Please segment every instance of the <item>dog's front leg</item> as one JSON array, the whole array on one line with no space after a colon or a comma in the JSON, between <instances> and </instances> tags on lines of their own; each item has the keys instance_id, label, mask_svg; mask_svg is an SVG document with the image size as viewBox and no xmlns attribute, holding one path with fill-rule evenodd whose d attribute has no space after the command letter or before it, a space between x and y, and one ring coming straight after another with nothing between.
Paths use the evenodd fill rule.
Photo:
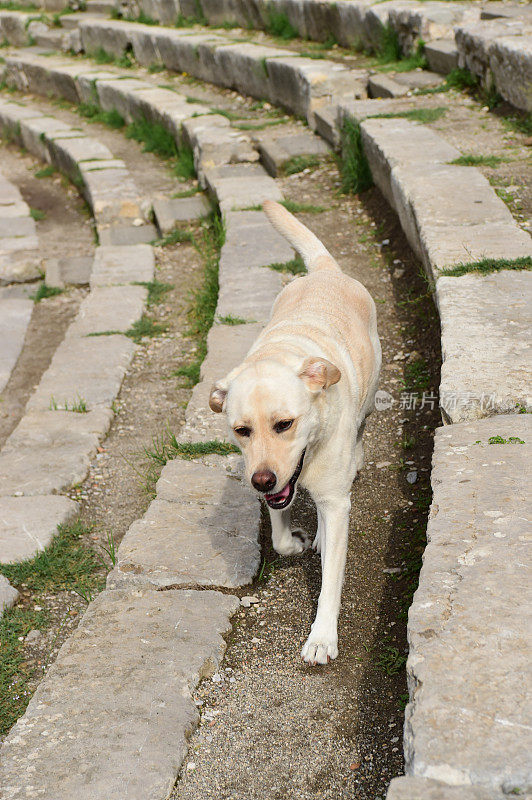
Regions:
<instances>
[{"instance_id":1,"label":"dog's front leg","mask_svg":"<svg viewBox=\"0 0 532 800\"><path fill-rule=\"evenodd\" d=\"M320 516L323 521L320 531L322 566L322 585L318 603L317 615L301 654L304 661L310 664L325 664L338 655L337 638L337 627L347 550L350 497L332 498L325 500L320 500L318 504Z\"/></svg>"},{"instance_id":2,"label":"dog's front leg","mask_svg":"<svg viewBox=\"0 0 532 800\"><path fill-rule=\"evenodd\" d=\"M288 556L289 555L299 554L310 546L310 537L301 529L294 529L292 532L290 521L290 509L280 510L276 510L269 507L271 522L273 546L277 553Z\"/></svg>"}]
</instances>

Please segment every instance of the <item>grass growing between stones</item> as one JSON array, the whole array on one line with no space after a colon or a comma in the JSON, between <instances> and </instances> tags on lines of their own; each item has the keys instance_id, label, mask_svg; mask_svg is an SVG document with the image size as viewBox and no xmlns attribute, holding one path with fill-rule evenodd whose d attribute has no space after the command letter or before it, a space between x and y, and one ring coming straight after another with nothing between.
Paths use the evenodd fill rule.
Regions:
<instances>
[{"instance_id":1,"label":"grass growing between stones","mask_svg":"<svg viewBox=\"0 0 532 800\"><path fill-rule=\"evenodd\" d=\"M185 146L178 147L172 134L161 124L152 122L145 117L129 124L126 130L126 137L143 144L143 152L150 152L165 160L172 160L172 170L177 177L183 180L187 180L195 176L195 169L193 152L189 147Z\"/></svg>"},{"instance_id":2,"label":"grass growing between stones","mask_svg":"<svg viewBox=\"0 0 532 800\"><path fill-rule=\"evenodd\" d=\"M104 557L84 543L83 539L92 529L79 521L70 524L58 526L58 534L47 548L31 559L16 564L0 564L0 571L16 588L32 595L32 608L20 601L14 608L5 611L0 621L0 734L5 734L19 717L23 714L31 695L28 685L32 677L32 666L25 660L24 639L31 630L45 631L51 623L51 613L44 608L44 601L39 598L46 592L73 591L87 599L104 588L106 571L110 568ZM115 550L103 548L107 555ZM51 647L52 652L55 644L55 639Z\"/></svg>"},{"instance_id":3,"label":"grass growing between stones","mask_svg":"<svg viewBox=\"0 0 532 800\"><path fill-rule=\"evenodd\" d=\"M34 294L30 295L30 298L34 300L35 303L37 303L44 299L55 296L61 294L64 290L58 287L52 287L43 282L39 286Z\"/></svg>"},{"instance_id":4,"label":"grass growing between stones","mask_svg":"<svg viewBox=\"0 0 532 800\"><path fill-rule=\"evenodd\" d=\"M152 306L161 303L164 299L167 293L171 291L175 286L172 284L158 281L158 279L150 282L144 282L138 281L133 283L133 285L142 286L148 290L148 295L147 302L148 306Z\"/></svg>"},{"instance_id":5,"label":"grass growing between stones","mask_svg":"<svg viewBox=\"0 0 532 800\"><path fill-rule=\"evenodd\" d=\"M446 114L448 109L445 107L438 107L433 109L429 108L425 109L423 108L379 114L372 114L370 118L384 119L401 118L426 124L434 122L440 119Z\"/></svg>"},{"instance_id":6,"label":"grass growing between stones","mask_svg":"<svg viewBox=\"0 0 532 800\"><path fill-rule=\"evenodd\" d=\"M455 165L468 166L486 166L495 168L503 162L509 161L508 159L499 156L491 155L487 156L483 155L464 154L448 163Z\"/></svg>"},{"instance_id":7,"label":"grass growing between stones","mask_svg":"<svg viewBox=\"0 0 532 800\"><path fill-rule=\"evenodd\" d=\"M191 297L191 306L188 314L189 326L186 334L196 340L196 351L194 361L188 365L181 367L176 371L175 375L186 379L191 387L200 380L200 368L207 352L207 337L214 320L219 288L218 277L218 265L220 252L225 240L225 226L223 221L217 214L213 214L210 219L202 224L202 231L200 237L193 237L192 243L202 258L204 265L204 276L203 285Z\"/></svg>"},{"instance_id":8,"label":"grass growing between stones","mask_svg":"<svg viewBox=\"0 0 532 800\"><path fill-rule=\"evenodd\" d=\"M201 456L214 454L224 456L234 453L240 453L240 449L235 445L231 443L219 440L212 440L205 442L192 443L184 442L178 442L174 433L170 433L155 438L152 443L152 447L145 449L146 455L158 465L163 466L169 461L178 458L186 460L192 460Z\"/></svg>"},{"instance_id":9,"label":"grass growing between stones","mask_svg":"<svg viewBox=\"0 0 532 800\"><path fill-rule=\"evenodd\" d=\"M285 200L280 202L286 209L292 213L321 213L327 210L324 206L310 204L306 203L302 203L290 200ZM263 208L259 205L258 210L260 210Z\"/></svg>"},{"instance_id":10,"label":"grass growing between stones","mask_svg":"<svg viewBox=\"0 0 532 800\"><path fill-rule=\"evenodd\" d=\"M36 171L34 176L38 179L42 179L50 177L54 175L57 169L51 164L43 168Z\"/></svg>"},{"instance_id":11,"label":"grass growing between stones","mask_svg":"<svg viewBox=\"0 0 532 800\"><path fill-rule=\"evenodd\" d=\"M299 173L306 169L316 169L320 164L320 160L318 156L314 155L299 155L291 158L283 164L282 171L284 175L290 175Z\"/></svg>"},{"instance_id":12,"label":"grass growing between stones","mask_svg":"<svg viewBox=\"0 0 532 800\"><path fill-rule=\"evenodd\" d=\"M271 35L286 42L299 36L298 32L291 24L287 15L282 12L278 12L271 6L267 11L265 26L266 31Z\"/></svg>"},{"instance_id":13,"label":"grass growing between stones","mask_svg":"<svg viewBox=\"0 0 532 800\"><path fill-rule=\"evenodd\" d=\"M240 317L236 317L232 315L225 315L227 316L218 317L218 323L226 325L230 325L232 326L237 325L246 324L250 321Z\"/></svg>"},{"instance_id":14,"label":"grass growing between stones","mask_svg":"<svg viewBox=\"0 0 532 800\"><path fill-rule=\"evenodd\" d=\"M294 259L286 262L277 262L267 265L267 268L269 268L279 272L289 273L295 275L302 274L306 274L307 271L302 259L298 254Z\"/></svg>"},{"instance_id":15,"label":"grass growing between stones","mask_svg":"<svg viewBox=\"0 0 532 800\"><path fill-rule=\"evenodd\" d=\"M30 208L30 216L36 221L38 221L43 220L46 216L46 212L36 208Z\"/></svg>"},{"instance_id":16,"label":"grass growing between stones","mask_svg":"<svg viewBox=\"0 0 532 800\"><path fill-rule=\"evenodd\" d=\"M104 111L98 104L82 103L77 107L78 114L92 122L96 122L104 124L113 129L120 129L126 126L126 122L122 115L115 109L108 111Z\"/></svg>"},{"instance_id":17,"label":"grass growing between stones","mask_svg":"<svg viewBox=\"0 0 532 800\"><path fill-rule=\"evenodd\" d=\"M526 256L515 259L493 259L487 258L474 262L462 263L458 264L454 267L442 270L440 275L451 277L459 277L468 273L472 273L487 274L504 270L513 270L528 271L532 269L532 257Z\"/></svg>"},{"instance_id":18,"label":"grass growing between stones","mask_svg":"<svg viewBox=\"0 0 532 800\"><path fill-rule=\"evenodd\" d=\"M341 131L341 154L339 165L342 192L358 194L367 190L374 184L368 161L363 149L360 127L359 123L352 119L344 119Z\"/></svg>"}]
</instances>

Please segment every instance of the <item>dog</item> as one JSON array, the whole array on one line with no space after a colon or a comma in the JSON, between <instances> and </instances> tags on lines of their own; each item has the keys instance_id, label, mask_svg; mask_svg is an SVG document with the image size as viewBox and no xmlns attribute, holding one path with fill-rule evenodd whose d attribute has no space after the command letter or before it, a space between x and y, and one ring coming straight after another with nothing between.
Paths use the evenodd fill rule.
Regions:
<instances>
[{"instance_id":1,"label":"dog","mask_svg":"<svg viewBox=\"0 0 532 800\"><path fill-rule=\"evenodd\" d=\"M325 664L338 656L337 626L347 550L351 484L363 464L363 434L366 418L372 409L382 361L374 301L362 284L344 273L319 239L280 204L266 200L262 206L272 225L302 257L308 273L290 282L275 299L270 320L240 365L213 385L208 403L215 413L225 412L233 438L243 452L246 478L268 504L274 549L281 555L295 555L310 546L311 540L303 530L290 528L290 509L299 485L306 488L317 506L318 528L312 547L321 554L322 582L316 617L300 656L310 665Z\"/></svg>"}]
</instances>

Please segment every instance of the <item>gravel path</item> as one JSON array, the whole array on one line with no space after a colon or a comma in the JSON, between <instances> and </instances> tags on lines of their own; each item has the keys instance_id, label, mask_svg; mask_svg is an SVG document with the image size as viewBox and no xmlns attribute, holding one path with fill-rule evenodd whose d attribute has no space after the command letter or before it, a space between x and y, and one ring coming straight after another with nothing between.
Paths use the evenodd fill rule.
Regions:
<instances>
[{"instance_id":1,"label":"gravel path","mask_svg":"<svg viewBox=\"0 0 532 800\"><path fill-rule=\"evenodd\" d=\"M402 741L406 609L412 588L410 571L419 557L427 505L432 429L437 422L437 410L410 411L399 408L403 373L423 360L422 377L424 388L435 390L438 384L438 336L436 315L425 284L395 222L377 192L367 194L364 200L337 198L335 167L286 179L282 191L292 200L325 206L326 212L300 216L323 240L347 273L361 280L376 298L384 360L381 386L396 399L392 409L372 414L366 431L366 466L353 487L349 551L339 628L340 656L331 666L312 669L303 665L298 655L314 616L320 584L319 557L311 553L292 558L279 558L270 547L267 521L264 525L264 568L262 578L250 591L259 601L236 615L222 671L201 685L195 699L202 713L201 725L191 739L189 755L171 800L250 800L330 798L358 798L368 800L382 797L391 778L403 772ZM316 526L312 501L302 496L296 503L295 522L312 531ZM415 484L407 482L406 473L417 471Z\"/></svg>"}]
</instances>

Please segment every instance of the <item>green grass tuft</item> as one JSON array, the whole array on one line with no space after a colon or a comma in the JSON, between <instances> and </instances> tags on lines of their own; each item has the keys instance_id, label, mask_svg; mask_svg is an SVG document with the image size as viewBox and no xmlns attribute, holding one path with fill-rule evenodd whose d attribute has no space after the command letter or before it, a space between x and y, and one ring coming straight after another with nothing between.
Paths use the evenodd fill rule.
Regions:
<instances>
[{"instance_id":1,"label":"green grass tuft","mask_svg":"<svg viewBox=\"0 0 532 800\"><path fill-rule=\"evenodd\" d=\"M169 246L185 242L194 242L194 235L192 232L176 227L168 234L160 239L155 240L153 244L160 247Z\"/></svg>"},{"instance_id":2,"label":"green grass tuft","mask_svg":"<svg viewBox=\"0 0 532 800\"><path fill-rule=\"evenodd\" d=\"M50 177L55 174L56 170L57 169L51 164L35 172L35 177L39 179Z\"/></svg>"},{"instance_id":3,"label":"green grass tuft","mask_svg":"<svg viewBox=\"0 0 532 800\"><path fill-rule=\"evenodd\" d=\"M446 114L448 109L445 107L438 107L433 109L429 108L425 109L423 108L379 114L372 114L370 118L380 118L384 119L397 118L402 118L418 122L425 124L434 122L440 119Z\"/></svg>"},{"instance_id":4,"label":"green grass tuft","mask_svg":"<svg viewBox=\"0 0 532 800\"><path fill-rule=\"evenodd\" d=\"M302 274L306 274L307 270L300 256L296 255L294 259L286 262L277 262L267 265L267 267L276 271L281 272L290 273L295 275Z\"/></svg>"},{"instance_id":5,"label":"green grass tuft","mask_svg":"<svg viewBox=\"0 0 532 800\"><path fill-rule=\"evenodd\" d=\"M225 239L225 226L223 221L217 214L213 214L208 224L203 229L201 238L192 240L204 263L204 278L202 287L191 296L191 305L188 315L189 325L187 334L196 340L196 349L194 361L190 364L179 368L175 374L186 379L190 385L194 385L199 381L201 365L207 353L207 335L213 323L214 319L218 296L218 264L220 251Z\"/></svg>"},{"instance_id":6,"label":"green grass tuft","mask_svg":"<svg viewBox=\"0 0 532 800\"><path fill-rule=\"evenodd\" d=\"M283 164L282 171L285 175L290 175L299 173L306 169L316 169L320 164L320 160L318 156L314 155L299 155L291 158Z\"/></svg>"},{"instance_id":7,"label":"green grass tuft","mask_svg":"<svg viewBox=\"0 0 532 800\"><path fill-rule=\"evenodd\" d=\"M194 178L196 174L194 160L194 155L192 149L186 146L182 145L179 151L177 159L174 168L175 175L182 180L188 180Z\"/></svg>"},{"instance_id":8,"label":"green grass tuft","mask_svg":"<svg viewBox=\"0 0 532 800\"><path fill-rule=\"evenodd\" d=\"M322 206L298 202L290 200L285 200L279 203L292 213L321 213L327 210L324 206ZM258 210L262 210L262 206L258 205Z\"/></svg>"},{"instance_id":9,"label":"green grass tuft","mask_svg":"<svg viewBox=\"0 0 532 800\"><path fill-rule=\"evenodd\" d=\"M475 262L461 263L451 268L441 270L441 276L459 277L467 273L477 272L481 274L487 274L503 270L523 270L527 271L532 269L532 257L527 256L514 259L494 259L486 258Z\"/></svg>"},{"instance_id":10,"label":"green grass tuft","mask_svg":"<svg viewBox=\"0 0 532 800\"><path fill-rule=\"evenodd\" d=\"M402 54L402 50L397 33L391 23L387 23L382 29L380 34L379 41L375 49L379 63L384 64L391 62L397 62L401 60Z\"/></svg>"},{"instance_id":11,"label":"green grass tuft","mask_svg":"<svg viewBox=\"0 0 532 800\"><path fill-rule=\"evenodd\" d=\"M205 442L193 443L184 443L178 442L174 434L170 433L166 436L162 435L152 440L152 447L145 449L145 454L158 465L163 466L169 461L178 458L189 460L206 455L214 454L219 455L226 456L233 453L240 453L240 449L231 443L218 440L213 440Z\"/></svg>"},{"instance_id":12,"label":"green grass tuft","mask_svg":"<svg viewBox=\"0 0 532 800\"><path fill-rule=\"evenodd\" d=\"M342 125L341 136L341 153L340 166L341 188L344 193L353 193L357 194L365 191L373 186L373 180L368 161L363 149L360 127L359 123L351 119L346 119Z\"/></svg>"},{"instance_id":13,"label":"green grass tuft","mask_svg":"<svg viewBox=\"0 0 532 800\"><path fill-rule=\"evenodd\" d=\"M221 324L234 326L235 325L247 324L249 321L243 318L230 315L225 315L227 316L218 317L218 322Z\"/></svg>"},{"instance_id":14,"label":"green grass tuft","mask_svg":"<svg viewBox=\"0 0 532 800\"><path fill-rule=\"evenodd\" d=\"M470 89L474 89L478 87L478 78L465 68L455 68L446 76L445 83L451 88L459 90Z\"/></svg>"},{"instance_id":15,"label":"green grass tuft","mask_svg":"<svg viewBox=\"0 0 532 800\"><path fill-rule=\"evenodd\" d=\"M299 36L298 32L291 24L287 15L282 12L277 12L274 8L270 7L267 11L265 26L267 32L271 35L286 41L293 39Z\"/></svg>"},{"instance_id":16,"label":"green grass tuft","mask_svg":"<svg viewBox=\"0 0 532 800\"><path fill-rule=\"evenodd\" d=\"M155 322L154 320L144 314L139 321L138 319L125 334L125 335L134 340L137 344L145 337L155 337L167 331L167 325Z\"/></svg>"},{"instance_id":17,"label":"green grass tuft","mask_svg":"<svg viewBox=\"0 0 532 800\"><path fill-rule=\"evenodd\" d=\"M36 208L30 208L30 216L36 221L38 221L43 220L46 216L46 212Z\"/></svg>"},{"instance_id":18,"label":"green grass tuft","mask_svg":"<svg viewBox=\"0 0 532 800\"><path fill-rule=\"evenodd\" d=\"M504 117L504 121L509 128L525 135L532 136L532 112L525 114L517 114Z\"/></svg>"},{"instance_id":19,"label":"green grass tuft","mask_svg":"<svg viewBox=\"0 0 532 800\"><path fill-rule=\"evenodd\" d=\"M104 124L113 129L120 129L124 127L126 123L122 115L115 109L108 111L104 111L98 104L82 103L77 108L79 114L90 121Z\"/></svg>"},{"instance_id":20,"label":"green grass tuft","mask_svg":"<svg viewBox=\"0 0 532 800\"><path fill-rule=\"evenodd\" d=\"M50 287L44 282L39 285L39 286L34 294L30 295L30 298L34 300L35 303L37 303L44 299L55 296L61 294L64 290L58 287Z\"/></svg>"},{"instance_id":21,"label":"green grass tuft","mask_svg":"<svg viewBox=\"0 0 532 800\"><path fill-rule=\"evenodd\" d=\"M126 137L142 143L144 152L151 152L165 159L176 158L178 154L176 143L171 133L159 123L155 123L143 118L129 124L126 130Z\"/></svg>"},{"instance_id":22,"label":"green grass tuft","mask_svg":"<svg viewBox=\"0 0 532 800\"><path fill-rule=\"evenodd\" d=\"M509 159L493 155L484 156L486 155L463 154L463 155L448 163L455 165L468 166L486 166L494 168L500 165L500 163L507 161Z\"/></svg>"},{"instance_id":23,"label":"green grass tuft","mask_svg":"<svg viewBox=\"0 0 532 800\"><path fill-rule=\"evenodd\" d=\"M161 303L168 292L169 292L174 288L173 284L161 282L156 279L154 281L148 282L142 282L138 281L133 284L142 286L148 290L148 297L147 302L149 306L155 305Z\"/></svg>"}]
</instances>

